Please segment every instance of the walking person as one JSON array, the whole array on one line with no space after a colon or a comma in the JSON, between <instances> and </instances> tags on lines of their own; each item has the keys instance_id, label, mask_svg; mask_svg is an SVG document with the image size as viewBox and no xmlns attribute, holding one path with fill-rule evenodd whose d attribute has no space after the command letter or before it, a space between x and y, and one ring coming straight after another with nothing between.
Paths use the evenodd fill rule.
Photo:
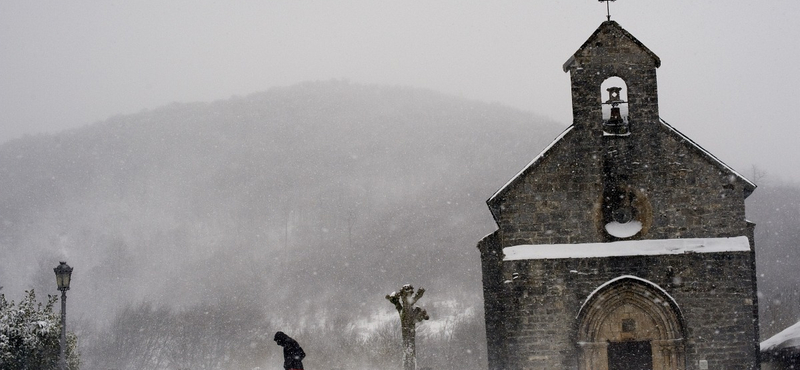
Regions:
<instances>
[{"instance_id":1,"label":"walking person","mask_svg":"<svg viewBox=\"0 0 800 370\"><path fill-rule=\"evenodd\" d=\"M306 356L303 350L297 342L281 331L279 331L274 335L274 340L278 345L283 347L284 361L284 369L289 370L303 370L302 359Z\"/></svg>"}]
</instances>

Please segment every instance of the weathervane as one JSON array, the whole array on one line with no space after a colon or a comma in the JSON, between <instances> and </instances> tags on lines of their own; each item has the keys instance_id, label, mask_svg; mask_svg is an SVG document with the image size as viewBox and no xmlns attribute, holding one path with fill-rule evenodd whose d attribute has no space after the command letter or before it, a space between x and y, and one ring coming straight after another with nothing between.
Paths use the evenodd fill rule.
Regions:
<instances>
[{"instance_id":1,"label":"weathervane","mask_svg":"<svg viewBox=\"0 0 800 370\"><path fill-rule=\"evenodd\" d=\"M617 0L599 0L599 2L606 2L607 6L607 20L610 21L610 7L609 3Z\"/></svg>"}]
</instances>

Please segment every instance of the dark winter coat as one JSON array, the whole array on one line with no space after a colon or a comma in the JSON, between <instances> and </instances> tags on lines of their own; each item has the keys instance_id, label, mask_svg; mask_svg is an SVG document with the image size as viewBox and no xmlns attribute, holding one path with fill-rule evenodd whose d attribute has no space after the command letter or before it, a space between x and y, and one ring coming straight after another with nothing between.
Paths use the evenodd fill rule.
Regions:
<instances>
[{"instance_id":1,"label":"dark winter coat","mask_svg":"<svg viewBox=\"0 0 800 370\"><path fill-rule=\"evenodd\" d=\"M284 359L284 369L303 369L302 360L305 356L304 351L296 341L280 331L275 334L274 340L277 344L283 347Z\"/></svg>"}]
</instances>

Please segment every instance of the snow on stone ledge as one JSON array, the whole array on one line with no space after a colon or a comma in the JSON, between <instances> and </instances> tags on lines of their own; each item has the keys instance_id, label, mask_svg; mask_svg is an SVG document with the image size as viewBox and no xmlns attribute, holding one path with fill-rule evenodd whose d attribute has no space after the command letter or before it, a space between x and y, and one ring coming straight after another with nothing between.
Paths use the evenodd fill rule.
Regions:
<instances>
[{"instance_id":1,"label":"snow on stone ledge","mask_svg":"<svg viewBox=\"0 0 800 370\"><path fill-rule=\"evenodd\" d=\"M536 259L586 258L599 257L651 255L727 252L750 251L749 239L745 236L727 238L707 238L673 239L622 241L601 243L534 245L521 245L503 248L504 261Z\"/></svg>"},{"instance_id":2,"label":"snow on stone ledge","mask_svg":"<svg viewBox=\"0 0 800 370\"><path fill-rule=\"evenodd\" d=\"M633 236L637 234L642 228L641 222L637 221L632 221L624 223L620 223L615 221L609 223L605 225L605 229L609 234L618 238L628 238Z\"/></svg>"},{"instance_id":3,"label":"snow on stone ledge","mask_svg":"<svg viewBox=\"0 0 800 370\"><path fill-rule=\"evenodd\" d=\"M760 349L762 352L782 349L785 348L796 348L800 347L800 321L784 330L764 341L760 345Z\"/></svg>"}]
</instances>

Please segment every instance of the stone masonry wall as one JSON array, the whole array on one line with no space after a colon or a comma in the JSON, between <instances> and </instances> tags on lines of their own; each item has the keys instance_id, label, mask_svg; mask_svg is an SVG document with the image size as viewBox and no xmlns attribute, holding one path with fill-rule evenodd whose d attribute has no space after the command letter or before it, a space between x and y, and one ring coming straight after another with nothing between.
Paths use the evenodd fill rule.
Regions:
<instances>
[{"instance_id":1,"label":"stone masonry wall","mask_svg":"<svg viewBox=\"0 0 800 370\"><path fill-rule=\"evenodd\" d=\"M659 152L648 156L636 154L642 152L634 149L627 159L632 170L625 185L636 190L647 205L648 228L642 232L641 239L693 238L698 237L725 237L746 235L747 226L744 211L744 183L739 177L719 166L693 146L684 142L663 127ZM501 208L497 222L502 234L501 242L504 247L523 244L561 244L599 242L606 241L603 227L604 223L600 216L603 191L601 157L608 146L595 146L580 139L586 132L576 127L542 158L533 172L526 174L509 189L498 202ZM642 144L634 135L615 140L626 140L634 148Z\"/></svg>"},{"instance_id":2,"label":"stone masonry wall","mask_svg":"<svg viewBox=\"0 0 800 370\"><path fill-rule=\"evenodd\" d=\"M753 306L751 265L753 254L748 252L695 254L680 255L514 261L504 262L504 270L510 283L505 286L506 302L509 307L505 322L507 349L506 369L577 369L577 347L573 336L580 307L589 294L602 284L621 275L632 275L651 281L666 290L676 301L682 312L689 340L685 343L686 369L698 369L699 360L706 360L710 369L750 370L756 361L757 348L754 344Z\"/></svg>"},{"instance_id":3,"label":"stone masonry wall","mask_svg":"<svg viewBox=\"0 0 800 370\"><path fill-rule=\"evenodd\" d=\"M602 190L601 173L595 168L600 165L596 152L580 144L581 134L573 131L554 147L540 162L536 168L536 172L526 176L510 188L504 198L499 200L502 208L497 222L502 234L502 246L524 244L577 243L595 241L597 237L594 229L595 205Z\"/></svg>"}]
</instances>

